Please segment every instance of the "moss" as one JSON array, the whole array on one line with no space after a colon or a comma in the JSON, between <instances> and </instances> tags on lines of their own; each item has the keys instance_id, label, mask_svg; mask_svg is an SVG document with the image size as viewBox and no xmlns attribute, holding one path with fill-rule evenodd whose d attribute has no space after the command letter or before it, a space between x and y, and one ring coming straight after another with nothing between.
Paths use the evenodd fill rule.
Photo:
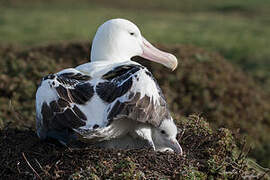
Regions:
<instances>
[{"instance_id":1,"label":"moss","mask_svg":"<svg viewBox=\"0 0 270 180\"><path fill-rule=\"evenodd\" d=\"M119 160L119 162L115 163L110 160L107 159L97 163L94 167L88 167L85 169L78 172L73 173L69 178L72 179L100 179L101 177L107 179L132 179L136 180L137 179L141 179L145 178L145 176L143 172L137 169L136 164L136 163L132 161L130 157L123 157L125 158Z\"/></svg>"},{"instance_id":2,"label":"moss","mask_svg":"<svg viewBox=\"0 0 270 180\"><path fill-rule=\"evenodd\" d=\"M84 170L79 171L74 173L71 175L70 175L68 179L71 180L80 180L78 179L83 180L100 180L100 178L92 171L90 167L89 167Z\"/></svg>"},{"instance_id":3,"label":"moss","mask_svg":"<svg viewBox=\"0 0 270 180\"><path fill-rule=\"evenodd\" d=\"M179 174L179 179L188 180L202 179L201 180L207 179L207 174L204 173L198 170L199 169L191 166L186 166L182 169L184 170L182 171L180 176Z\"/></svg>"},{"instance_id":4,"label":"moss","mask_svg":"<svg viewBox=\"0 0 270 180\"><path fill-rule=\"evenodd\" d=\"M189 148L196 152L196 158L201 159L200 163L204 166L194 171L194 167L185 167L190 173L186 174L185 178L189 178L198 176L210 178L231 179L237 179L245 175L243 173L248 171L247 163L244 156L239 157L239 150L236 145L233 137L231 132L227 129L223 128L218 129L217 131L213 131L203 118L195 115L192 115L184 121L182 119L180 126L189 132L188 134L184 135L182 142L188 146L187 148ZM195 147L189 145L189 142L195 142ZM239 168L242 171L238 171ZM199 171L196 175L197 170Z\"/></svg>"}]
</instances>

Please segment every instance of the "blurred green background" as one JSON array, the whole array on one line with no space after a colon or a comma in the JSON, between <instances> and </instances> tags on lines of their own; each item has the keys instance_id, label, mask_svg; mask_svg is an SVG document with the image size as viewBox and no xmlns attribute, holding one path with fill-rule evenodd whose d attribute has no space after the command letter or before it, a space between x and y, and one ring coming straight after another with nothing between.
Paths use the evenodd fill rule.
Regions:
<instances>
[{"instance_id":1,"label":"blurred green background","mask_svg":"<svg viewBox=\"0 0 270 180\"><path fill-rule=\"evenodd\" d=\"M151 42L166 45L194 45L212 52L217 52L223 56L229 61L246 72L247 76L251 76L260 87L269 95L270 89L270 40L270 0L264 0L169 0L165 1L161 0L142 0L132 1L116 0L112 1L98 0L89 1L83 0L26 0L22 1L18 0L2 0L0 3L0 56L1 54L1 47L14 46L18 46L25 49L42 45L47 45L64 41L91 41L98 26L108 19L115 18L125 18L130 20L137 24L145 37ZM5 90L5 87L0 84L0 93L11 95L7 98L13 97L14 104L18 103L18 109L23 109L22 111L33 120L34 118L34 111L33 106L35 85L42 74L30 65L26 67L28 62L22 63L20 60L16 61L18 55L10 55L4 57L5 62L0 62L0 79L9 85L10 90ZM49 59L43 58L49 61L43 62L39 61L39 67L46 67L46 72L56 70L58 65L53 59ZM12 113L6 99L0 97L0 103L5 105L5 112L0 112L0 118L5 118ZM27 96L20 92L12 94L15 88L11 86L12 82L9 77L13 78L17 81L13 84L20 84L22 81L25 85L20 86ZM264 166L270 166L270 160L263 161L265 153L261 153L260 159ZM270 127L270 121L267 120L261 122L260 126L265 126ZM262 147L269 155L270 151L269 144L263 144L268 148ZM25 77L18 76L16 72L23 72ZM25 60L32 56L28 51ZM195 56L200 62L203 58ZM18 56L24 60L24 54ZM270 112L265 112L263 116L267 116ZM194 112L194 109L189 109L188 112ZM2 76L2 71L8 74ZM22 101L24 107L19 107ZM269 136L267 133L263 132L264 136ZM230 118L226 124L230 124ZM36 79L33 83L31 78ZM37 75L32 77L31 73ZM52 64L43 65L49 62ZM23 66L22 71L19 66ZM259 113L264 110L258 110ZM179 77L183 77L180 73Z\"/></svg>"},{"instance_id":2,"label":"blurred green background","mask_svg":"<svg viewBox=\"0 0 270 180\"><path fill-rule=\"evenodd\" d=\"M72 0L51 0L47 1L37 0L28 0L24 1L14 0L5 0L0 2L0 43L18 43L24 45L30 45L41 44L65 40L91 40L98 26L103 22L108 19L120 17L128 19L136 23L141 29L143 35L153 42L176 44L191 44L219 52L232 62L240 66L258 80L265 88L270 89L270 81L268 77L270 76L270 53L269 49L270 45L270 0L205 0L201 1L193 0L170 0L166 1L158 0L151 0L147 1L143 0L131 1L118 0L110 1L101 0L91 1L82 0L78 1Z\"/></svg>"}]
</instances>

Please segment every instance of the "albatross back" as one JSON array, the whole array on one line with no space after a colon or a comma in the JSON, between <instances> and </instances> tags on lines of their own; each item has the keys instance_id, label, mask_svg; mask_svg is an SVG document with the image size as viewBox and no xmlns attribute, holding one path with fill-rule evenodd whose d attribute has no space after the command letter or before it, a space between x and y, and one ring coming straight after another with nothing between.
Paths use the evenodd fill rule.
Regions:
<instances>
[{"instance_id":1,"label":"albatross back","mask_svg":"<svg viewBox=\"0 0 270 180\"><path fill-rule=\"evenodd\" d=\"M171 117L165 100L161 90L153 76L146 68L135 62L130 61L126 63L116 64L113 68L109 68L98 76L91 76L80 71L84 68L66 69L58 73L49 75L43 78L36 94L36 108L37 134L42 140L49 137L57 139L65 144L71 139L75 139L74 132L79 135L91 139L91 135L96 136L99 134L103 137L102 133L97 133L111 126L118 121L132 120L135 124L145 123L153 126L158 127L164 119L170 119ZM126 131L122 131L118 136L123 136L123 133L129 133ZM120 130L114 128L116 132ZM99 138L99 141L105 138ZM106 134L108 137L110 134Z\"/></svg>"}]
</instances>

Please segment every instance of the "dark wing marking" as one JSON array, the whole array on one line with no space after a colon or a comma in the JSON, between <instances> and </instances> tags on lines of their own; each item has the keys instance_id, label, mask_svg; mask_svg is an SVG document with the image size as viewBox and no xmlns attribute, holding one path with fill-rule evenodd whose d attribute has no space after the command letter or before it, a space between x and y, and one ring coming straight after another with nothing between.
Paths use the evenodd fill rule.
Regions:
<instances>
[{"instance_id":1,"label":"dark wing marking","mask_svg":"<svg viewBox=\"0 0 270 180\"><path fill-rule=\"evenodd\" d=\"M153 101L152 101L150 97L145 95L143 98L136 98L140 96L140 93L136 93L134 97L123 102L119 100L116 101L110 110L107 117L109 123L108 125L112 123L113 120L123 118L135 120L144 123L148 123L158 127L164 119L168 119L171 117L166 104L165 100L160 97L159 102L160 100L160 104L158 104Z\"/></svg>"},{"instance_id":2,"label":"dark wing marking","mask_svg":"<svg viewBox=\"0 0 270 180\"><path fill-rule=\"evenodd\" d=\"M91 85L89 81L91 78L90 76L84 75L80 73L76 73L70 72L72 73L65 73L57 75L56 76L56 80L57 82L58 80L59 86L55 87L59 97L71 103L81 104L85 104L86 102L90 100L94 93L94 89L92 85Z\"/></svg>"},{"instance_id":3,"label":"dark wing marking","mask_svg":"<svg viewBox=\"0 0 270 180\"><path fill-rule=\"evenodd\" d=\"M110 103L114 101L117 98L123 95L131 88L132 84L132 78L129 78L124 82L121 84L120 84L116 82L107 82L99 83L96 87L96 89L97 93L102 100L108 103Z\"/></svg>"},{"instance_id":4,"label":"dark wing marking","mask_svg":"<svg viewBox=\"0 0 270 180\"><path fill-rule=\"evenodd\" d=\"M129 65L128 68L120 69L121 67L116 68L116 71L112 71L113 74L118 74L118 76L114 76L107 73L103 76L111 81L106 81L100 85L104 86L103 89L97 89L98 94L100 91L100 97L107 102L112 102L108 109L108 113L107 117L108 121L108 126L114 119L122 119L122 118L135 120L140 122L147 123L151 124L155 126L159 126L163 120L171 118L164 96L155 79L151 73L145 68L141 66ZM140 79L137 74L133 75L140 70L144 72L144 74L140 76L146 76L151 77L146 80L148 81L152 81L154 85L158 92L158 97L153 98L151 94L145 95L141 98L142 94L139 90L137 92L133 92L129 91L134 84L133 80L134 81L139 81ZM128 96L123 100L123 98L119 99L128 92ZM142 80L146 78L141 78Z\"/></svg>"},{"instance_id":5,"label":"dark wing marking","mask_svg":"<svg viewBox=\"0 0 270 180\"><path fill-rule=\"evenodd\" d=\"M140 68L144 68L143 66L137 65L121 65L123 66L119 66L108 72L102 76L102 78L107 80L111 80L115 78L119 77L126 74L126 76L129 75L133 74L139 70Z\"/></svg>"},{"instance_id":6,"label":"dark wing marking","mask_svg":"<svg viewBox=\"0 0 270 180\"><path fill-rule=\"evenodd\" d=\"M71 100L68 94L69 94L68 91L68 89L64 87L64 86L60 84L59 86L55 88L58 94L58 96L69 102L71 102Z\"/></svg>"},{"instance_id":7,"label":"dark wing marking","mask_svg":"<svg viewBox=\"0 0 270 180\"><path fill-rule=\"evenodd\" d=\"M132 77L132 75L144 67L137 65L124 65L122 66L116 67L116 68L108 72L104 75L101 77L106 81L99 83L96 87L96 91L100 98L104 101L108 103L112 102L117 98L123 95L129 91L131 87L133 82Z\"/></svg>"},{"instance_id":8,"label":"dark wing marking","mask_svg":"<svg viewBox=\"0 0 270 180\"><path fill-rule=\"evenodd\" d=\"M49 83L49 89L45 89L42 87L38 87L43 89L44 93L46 93L46 90L51 91L54 89L56 90L55 99L57 99L47 103L45 98L43 101L42 106L40 112L42 116L42 128L49 132L56 131L54 130L64 131L68 129L78 128L86 125L87 116L80 110L76 104L84 104L91 99L94 94L94 89L89 80L92 78L79 72L69 72L65 73L53 74L47 76L43 78L44 83ZM42 86L43 81L40 85Z\"/></svg>"},{"instance_id":9,"label":"dark wing marking","mask_svg":"<svg viewBox=\"0 0 270 180\"><path fill-rule=\"evenodd\" d=\"M71 86L79 82L83 82L88 81L92 78L90 76L82 74L82 73L67 72L65 73L57 74L56 76L57 81L61 83L62 84L67 85L71 85ZM51 76L53 76L52 74Z\"/></svg>"},{"instance_id":10,"label":"dark wing marking","mask_svg":"<svg viewBox=\"0 0 270 180\"><path fill-rule=\"evenodd\" d=\"M69 72L61 74L61 77L64 77L66 79L71 79L75 80L73 79L80 81L87 81L91 79L91 77L87 75L85 75L81 73L78 73Z\"/></svg>"},{"instance_id":11,"label":"dark wing marking","mask_svg":"<svg viewBox=\"0 0 270 180\"><path fill-rule=\"evenodd\" d=\"M78 128L85 125L86 123L86 117L80 109L75 105L71 108L72 107L64 107L66 108L61 107L61 103L58 102L60 101L64 102L60 99L57 101L53 101L48 105L45 101L42 105L41 110L41 112L43 120L43 126L47 128L45 129L52 130L62 130L66 128Z\"/></svg>"},{"instance_id":12,"label":"dark wing marking","mask_svg":"<svg viewBox=\"0 0 270 180\"><path fill-rule=\"evenodd\" d=\"M74 89L69 89L69 91L71 95L72 101L78 104L83 104L88 101L89 101L89 99L93 96L94 92L94 90L93 86L89 83L80 83L76 85Z\"/></svg>"}]
</instances>

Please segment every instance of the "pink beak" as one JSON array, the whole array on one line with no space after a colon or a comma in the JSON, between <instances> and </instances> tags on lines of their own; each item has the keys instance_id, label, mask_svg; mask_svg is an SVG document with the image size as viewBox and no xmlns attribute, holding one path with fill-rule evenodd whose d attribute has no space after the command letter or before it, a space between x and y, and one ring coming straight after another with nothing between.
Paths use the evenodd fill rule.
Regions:
<instances>
[{"instance_id":1,"label":"pink beak","mask_svg":"<svg viewBox=\"0 0 270 180\"><path fill-rule=\"evenodd\" d=\"M143 50L143 54L140 56L142 57L149 60L162 64L167 67L173 70L175 70L178 64L177 59L174 55L171 54L160 50L155 47L143 37L142 36L143 41L143 45L142 46Z\"/></svg>"}]
</instances>

